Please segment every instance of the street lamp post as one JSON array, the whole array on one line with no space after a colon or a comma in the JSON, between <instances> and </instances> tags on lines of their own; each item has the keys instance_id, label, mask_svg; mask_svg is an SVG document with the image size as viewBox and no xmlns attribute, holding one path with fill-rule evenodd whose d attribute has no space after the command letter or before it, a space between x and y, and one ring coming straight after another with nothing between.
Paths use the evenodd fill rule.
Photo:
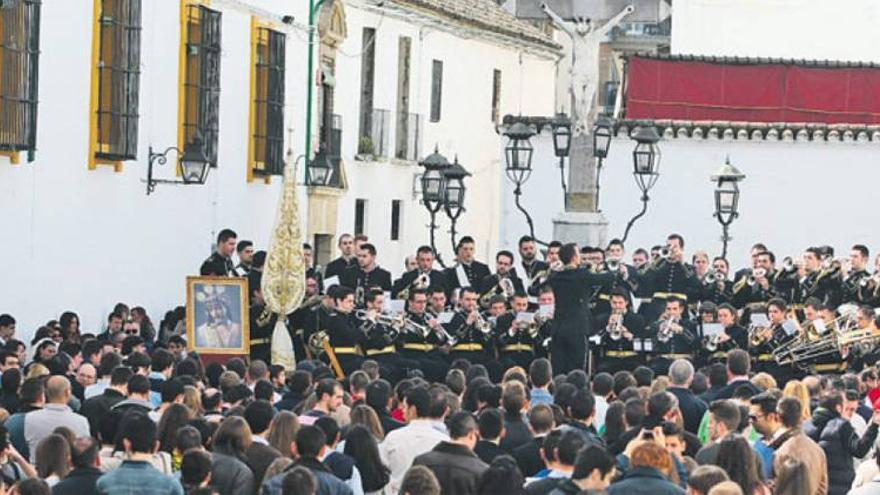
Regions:
<instances>
[{"instance_id":1,"label":"street lamp post","mask_svg":"<svg viewBox=\"0 0 880 495\"><path fill-rule=\"evenodd\" d=\"M595 192L596 212L602 211L599 207L600 179L602 167L605 159L608 155L612 137L612 128L613 124L611 120L603 115L598 118L595 123L593 129L593 155L597 160L596 183Z\"/></svg>"},{"instance_id":2,"label":"street lamp post","mask_svg":"<svg viewBox=\"0 0 880 495\"><path fill-rule=\"evenodd\" d=\"M515 187L514 193L516 206L525 216L528 224L531 237L540 244L545 245L547 244L535 238L533 221L530 215L520 202L520 197L522 193L522 186L530 177L532 170L532 163L533 148L529 140L535 134L529 126L521 122L517 122L508 128L504 134L508 139L508 143L505 149L506 174L509 180L514 183Z\"/></svg>"},{"instance_id":3,"label":"street lamp post","mask_svg":"<svg viewBox=\"0 0 880 495\"><path fill-rule=\"evenodd\" d=\"M451 224L450 230L452 247L454 252L457 244L456 235L456 227L457 221L461 214L465 211L464 202L466 187L464 183L464 178L471 175L458 161L457 155L452 164L444 172L446 182L443 205L446 213L450 220Z\"/></svg>"},{"instance_id":4,"label":"street lamp post","mask_svg":"<svg viewBox=\"0 0 880 495\"><path fill-rule=\"evenodd\" d=\"M714 215L722 227L722 236L723 248L721 256L726 259L728 243L732 238L729 234L729 227L738 216L738 203L740 194L738 183L745 179L745 175L731 164L728 157L723 165L710 176L711 181L716 182L715 195L715 211Z\"/></svg>"},{"instance_id":5,"label":"street lamp post","mask_svg":"<svg viewBox=\"0 0 880 495\"><path fill-rule=\"evenodd\" d=\"M571 145L571 120L566 114L558 113L550 122L553 139L555 155L559 160L560 177L564 200L567 195L567 188L565 178L565 169L564 171L565 158L569 156Z\"/></svg>"},{"instance_id":6,"label":"street lamp post","mask_svg":"<svg viewBox=\"0 0 880 495\"><path fill-rule=\"evenodd\" d=\"M445 172L451 165L443 155L439 154L439 150L435 146L435 151L418 163L425 169L421 177L422 201L430 215L430 244L438 262L441 266L445 266L435 245L436 215L444 205L446 198L446 177Z\"/></svg>"},{"instance_id":7,"label":"street lamp post","mask_svg":"<svg viewBox=\"0 0 880 495\"><path fill-rule=\"evenodd\" d=\"M660 150L657 144L660 138L653 125L646 127L640 127L631 137L637 143L633 152L633 176L641 192L642 210L629 220L621 241L625 242L634 223L646 213L649 198L648 193L655 184L659 177Z\"/></svg>"},{"instance_id":8,"label":"street lamp post","mask_svg":"<svg viewBox=\"0 0 880 495\"><path fill-rule=\"evenodd\" d=\"M183 151L176 147L168 147L161 153L155 153L150 145L148 152L148 164L146 186L146 194L150 195L154 191L157 184L204 184L210 169L210 162L206 155L203 140L200 131L195 131L192 140ZM178 156L177 170L182 180L158 179L153 178L153 169L155 164L162 165L166 164L168 155L173 150Z\"/></svg>"}]
</instances>

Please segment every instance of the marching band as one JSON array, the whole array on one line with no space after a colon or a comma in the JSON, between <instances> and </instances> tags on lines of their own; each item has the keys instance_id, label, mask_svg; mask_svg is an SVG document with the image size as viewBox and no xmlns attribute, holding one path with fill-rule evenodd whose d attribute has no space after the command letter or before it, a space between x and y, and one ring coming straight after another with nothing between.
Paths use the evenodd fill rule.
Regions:
<instances>
[{"instance_id":1,"label":"marching band","mask_svg":"<svg viewBox=\"0 0 880 495\"><path fill-rule=\"evenodd\" d=\"M339 245L343 255L332 263L339 281L320 295L320 271L311 266L307 273L308 301L287 319L298 351L329 361L341 376L359 367L365 358L377 361L384 375L398 380L417 368L431 381L440 381L457 358L484 365L495 380L513 365L527 368L536 357L550 357L557 374L576 369L614 372L646 364L658 374L665 374L671 361L684 358L701 365L722 361L730 349L747 349L754 362L754 369L772 374L780 383L806 373L842 371L877 362L880 337L875 309L880 303L880 257L873 274L868 271L869 250L856 244L846 259L836 258L830 246L810 247L801 256L784 258L777 268L776 255L762 244L752 246L751 266L738 271L730 278L728 261L698 252L686 263L683 237L672 233L664 245L634 253L632 265L625 262L623 243L614 239L605 250L552 242L541 259L534 239L524 236L519 243L520 264L509 250L497 253L494 273L474 258L474 239L464 236L456 248L457 264L442 271L434 269L435 253L426 245L417 250L414 268L392 283L390 273L376 266L376 248L364 240L355 245L350 235Z\"/></svg>"}]
</instances>

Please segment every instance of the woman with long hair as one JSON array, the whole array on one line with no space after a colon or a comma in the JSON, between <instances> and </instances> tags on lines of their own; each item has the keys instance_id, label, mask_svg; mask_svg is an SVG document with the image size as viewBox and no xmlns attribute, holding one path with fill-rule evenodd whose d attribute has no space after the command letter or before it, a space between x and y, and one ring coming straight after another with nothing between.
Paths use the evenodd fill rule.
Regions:
<instances>
[{"instance_id":1,"label":"woman with long hair","mask_svg":"<svg viewBox=\"0 0 880 495\"><path fill-rule=\"evenodd\" d=\"M716 459L716 464L727 472L728 476L742 488L744 495L770 495L771 491L761 480L756 455L745 438L738 435L728 435L720 443Z\"/></svg>"},{"instance_id":2,"label":"woman with long hair","mask_svg":"<svg viewBox=\"0 0 880 495\"><path fill-rule=\"evenodd\" d=\"M155 340L156 336L156 330L150 318L143 307L138 306L131 309L131 319L140 324L140 335L148 344L152 344Z\"/></svg>"},{"instance_id":3,"label":"woman with long hair","mask_svg":"<svg viewBox=\"0 0 880 495\"><path fill-rule=\"evenodd\" d=\"M179 428L186 426L191 418L191 412L185 405L176 403L170 405L163 413L157 427L157 437L160 443L159 449L170 454L173 453L174 449L176 434Z\"/></svg>"},{"instance_id":4,"label":"woman with long hair","mask_svg":"<svg viewBox=\"0 0 880 495\"><path fill-rule=\"evenodd\" d=\"M775 479L775 495L798 495L810 492L810 485L809 474L806 465L798 459L789 457L783 461Z\"/></svg>"},{"instance_id":5,"label":"woman with long hair","mask_svg":"<svg viewBox=\"0 0 880 495\"><path fill-rule=\"evenodd\" d=\"M183 404L189 408L190 415L190 419L196 419L200 417L205 413L201 401L201 393L195 386L187 385L184 388Z\"/></svg>"},{"instance_id":6,"label":"woman with long hair","mask_svg":"<svg viewBox=\"0 0 880 495\"><path fill-rule=\"evenodd\" d=\"M786 384L782 392L783 397L793 397L798 399L802 406L802 420L806 421L811 419L810 398L809 392L805 384L799 380L789 380Z\"/></svg>"},{"instance_id":7,"label":"woman with long hair","mask_svg":"<svg viewBox=\"0 0 880 495\"><path fill-rule=\"evenodd\" d=\"M300 427L298 416L290 411L282 411L275 415L270 423L267 439L270 445L279 451L283 455L290 458L294 458L291 448Z\"/></svg>"},{"instance_id":8,"label":"woman with long hair","mask_svg":"<svg viewBox=\"0 0 880 495\"><path fill-rule=\"evenodd\" d=\"M252 442L252 434L247 422L240 416L230 416L223 420L214 436L213 443L213 462L211 476L211 483L221 495L253 495L255 488L254 476L252 471L246 463L246 453Z\"/></svg>"},{"instance_id":9,"label":"woman with long hair","mask_svg":"<svg viewBox=\"0 0 880 495\"><path fill-rule=\"evenodd\" d=\"M37 445L35 455L35 465L39 478L43 479L51 487L58 483L61 479L65 477L71 469L71 457L70 444L64 436L57 434L51 434L40 441Z\"/></svg>"},{"instance_id":10,"label":"woman with long hair","mask_svg":"<svg viewBox=\"0 0 880 495\"><path fill-rule=\"evenodd\" d=\"M605 422L600 433L603 437L607 445L611 445L615 443L626 430L625 413L624 403L618 400L616 400L610 403L606 412Z\"/></svg>"},{"instance_id":11,"label":"woman with long hair","mask_svg":"<svg viewBox=\"0 0 880 495\"><path fill-rule=\"evenodd\" d=\"M81 342L80 320L77 314L71 311L65 311L59 318L59 322L61 329L61 335L65 341L69 341L77 343Z\"/></svg>"},{"instance_id":12,"label":"woman with long hair","mask_svg":"<svg viewBox=\"0 0 880 495\"><path fill-rule=\"evenodd\" d=\"M350 426L360 425L366 428L371 432L378 442L384 440L385 435L378 416L374 409L366 405L362 404L353 408L350 414Z\"/></svg>"},{"instance_id":13,"label":"woman with long hair","mask_svg":"<svg viewBox=\"0 0 880 495\"><path fill-rule=\"evenodd\" d=\"M373 434L367 427L360 425L354 425L348 433L345 444L344 453L353 458L361 476L363 490L367 494L381 494L390 480L390 469L382 463L378 448L378 444Z\"/></svg>"}]
</instances>

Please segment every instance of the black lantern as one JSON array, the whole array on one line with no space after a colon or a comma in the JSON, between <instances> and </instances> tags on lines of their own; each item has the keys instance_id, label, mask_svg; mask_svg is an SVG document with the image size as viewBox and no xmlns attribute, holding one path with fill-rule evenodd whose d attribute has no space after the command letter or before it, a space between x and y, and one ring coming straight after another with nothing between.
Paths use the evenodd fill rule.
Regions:
<instances>
[{"instance_id":1,"label":"black lantern","mask_svg":"<svg viewBox=\"0 0 880 495\"><path fill-rule=\"evenodd\" d=\"M722 257L726 257L727 248L728 242L732 239L729 235L728 229L733 220L738 217L738 203L740 194L738 183L745 179L745 175L730 163L729 156L723 165L710 176L711 181L716 182L715 195L715 216L721 225L723 230L722 237L723 246Z\"/></svg>"},{"instance_id":2,"label":"black lantern","mask_svg":"<svg viewBox=\"0 0 880 495\"><path fill-rule=\"evenodd\" d=\"M551 127L553 138L555 155L559 158L563 158L569 156L571 143L571 121L569 117L560 113L555 116L551 121Z\"/></svg>"},{"instance_id":3,"label":"black lantern","mask_svg":"<svg viewBox=\"0 0 880 495\"><path fill-rule=\"evenodd\" d=\"M641 211L631 218L626 227L622 241L626 241L628 234L634 223L646 213L649 200L649 192L655 184L659 177L660 151L658 144L660 138L656 130L652 125L648 127L641 127L630 137L637 142L633 154L633 176L642 194L641 197L642 207Z\"/></svg>"},{"instance_id":4,"label":"black lantern","mask_svg":"<svg viewBox=\"0 0 880 495\"><path fill-rule=\"evenodd\" d=\"M531 171L531 167L533 148L529 139L535 134L529 126L521 122L515 122L504 134L508 139L508 143L505 149L506 168L506 172L510 180L520 185L529 179Z\"/></svg>"},{"instance_id":5,"label":"black lantern","mask_svg":"<svg viewBox=\"0 0 880 495\"><path fill-rule=\"evenodd\" d=\"M640 127L632 137L637 143L633 153L633 173L641 191L645 194L651 189L659 176L660 150L657 144L660 138L654 127Z\"/></svg>"},{"instance_id":6,"label":"black lantern","mask_svg":"<svg viewBox=\"0 0 880 495\"><path fill-rule=\"evenodd\" d=\"M148 165L146 194L150 195L154 191L157 184L205 184L210 167L210 162L205 152L204 142L198 129L194 134L191 142L187 144L183 153L178 147L170 147L161 153L155 153L151 146L148 151ZM178 156L177 170L182 180L158 179L153 179L153 169L155 164L163 165L167 163L168 153L174 150Z\"/></svg>"},{"instance_id":7,"label":"black lantern","mask_svg":"<svg viewBox=\"0 0 880 495\"><path fill-rule=\"evenodd\" d=\"M464 203L466 188L464 182L464 178L471 175L458 161L458 156L451 165L443 172L446 179L444 206L445 211L451 222L451 226L450 230L453 252L457 243L456 238L456 228L457 220L464 211Z\"/></svg>"},{"instance_id":8,"label":"black lantern","mask_svg":"<svg viewBox=\"0 0 880 495\"><path fill-rule=\"evenodd\" d=\"M432 249L436 254L437 260L441 266L445 266L435 246L436 214L443 207L446 200L446 171L451 165L445 157L439 153L439 149L435 146L435 151L418 163L425 170L420 178L422 190L423 202L430 215L430 244Z\"/></svg>"},{"instance_id":9,"label":"black lantern","mask_svg":"<svg viewBox=\"0 0 880 495\"><path fill-rule=\"evenodd\" d=\"M612 130L613 124L611 120L605 116L600 116L596 121L593 128L593 155L601 161L607 158L611 142L613 129Z\"/></svg>"},{"instance_id":10,"label":"black lantern","mask_svg":"<svg viewBox=\"0 0 880 495\"><path fill-rule=\"evenodd\" d=\"M444 201L446 178L443 172L450 167L450 164L444 156L440 154L437 147L435 151L418 163L425 169L421 177L421 181L423 201L429 208L438 211Z\"/></svg>"},{"instance_id":11,"label":"black lantern","mask_svg":"<svg viewBox=\"0 0 880 495\"><path fill-rule=\"evenodd\" d=\"M311 186L326 186L330 178L332 168L327 155L322 147L315 155L308 168L308 184Z\"/></svg>"}]
</instances>

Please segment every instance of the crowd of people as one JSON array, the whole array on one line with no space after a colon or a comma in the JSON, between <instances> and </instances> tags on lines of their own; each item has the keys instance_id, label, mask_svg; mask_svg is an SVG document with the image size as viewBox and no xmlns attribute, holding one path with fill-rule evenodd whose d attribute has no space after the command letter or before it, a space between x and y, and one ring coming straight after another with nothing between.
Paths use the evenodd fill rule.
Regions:
<instances>
[{"instance_id":1,"label":"crowd of people","mask_svg":"<svg viewBox=\"0 0 880 495\"><path fill-rule=\"evenodd\" d=\"M38 329L29 344L16 339L16 318L0 314L0 494L318 494L447 495L584 494L880 494L880 451L876 448L880 411L880 384L876 369L876 275L867 274L868 248L855 245L848 260L836 259L829 247L810 248L798 259L785 259L777 269L775 255L760 243L752 248L752 265L731 276L727 261L697 252L685 263L684 238L675 234L650 251L638 249L627 264L622 242L613 241L604 249L551 242L540 261L538 243L526 236L518 244L519 263L511 251L498 252L494 272L474 259L474 239L460 239L455 265L438 271L432 249L420 247L397 279L376 264L377 250L364 236L339 236L340 256L322 269L312 263L310 246L305 246L307 293L302 306L286 318L298 360L294 370L272 363L269 343L276 316L266 311L260 288L265 253L227 229L218 235L217 250L201 267L201 275L247 277L250 303L250 355L223 359L198 353L186 339L185 307L169 311L155 327L144 308L118 303L98 332L83 331L77 314L68 311Z\"/></svg>"}]
</instances>

